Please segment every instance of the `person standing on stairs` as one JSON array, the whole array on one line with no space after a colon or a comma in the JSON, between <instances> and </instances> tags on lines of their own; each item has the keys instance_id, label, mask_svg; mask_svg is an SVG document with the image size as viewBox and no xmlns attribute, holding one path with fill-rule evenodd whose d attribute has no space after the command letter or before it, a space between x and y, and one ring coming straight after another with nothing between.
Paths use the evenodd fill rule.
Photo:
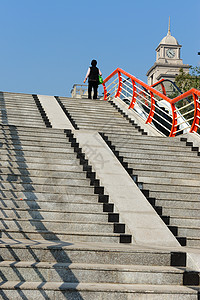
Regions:
<instances>
[{"instance_id":1,"label":"person standing on stairs","mask_svg":"<svg viewBox=\"0 0 200 300\"><path fill-rule=\"evenodd\" d=\"M92 88L94 92L93 99L97 99L97 93L99 81L99 75L102 76L102 74L100 70L96 67L97 63L97 61L96 60L92 60L91 65L88 70L86 76L84 80L84 84L88 78L88 99L91 99L91 96Z\"/></svg>"}]
</instances>

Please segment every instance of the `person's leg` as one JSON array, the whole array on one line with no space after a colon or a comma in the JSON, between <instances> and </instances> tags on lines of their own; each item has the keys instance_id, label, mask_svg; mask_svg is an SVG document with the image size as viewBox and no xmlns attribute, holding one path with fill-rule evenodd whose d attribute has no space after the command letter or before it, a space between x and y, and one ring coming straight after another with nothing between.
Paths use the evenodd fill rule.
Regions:
<instances>
[{"instance_id":1,"label":"person's leg","mask_svg":"<svg viewBox=\"0 0 200 300\"><path fill-rule=\"evenodd\" d=\"M91 99L92 83L89 81L88 84L88 99Z\"/></svg>"},{"instance_id":2,"label":"person's leg","mask_svg":"<svg viewBox=\"0 0 200 300\"><path fill-rule=\"evenodd\" d=\"M93 99L97 99L97 95L98 85L97 81L96 83L95 81L93 85L94 93Z\"/></svg>"}]
</instances>

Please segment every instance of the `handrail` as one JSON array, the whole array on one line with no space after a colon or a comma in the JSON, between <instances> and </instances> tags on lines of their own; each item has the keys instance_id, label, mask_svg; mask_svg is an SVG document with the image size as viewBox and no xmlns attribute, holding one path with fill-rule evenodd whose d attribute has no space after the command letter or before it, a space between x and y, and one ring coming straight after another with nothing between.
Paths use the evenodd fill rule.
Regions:
<instances>
[{"instance_id":1,"label":"handrail","mask_svg":"<svg viewBox=\"0 0 200 300\"><path fill-rule=\"evenodd\" d=\"M71 93L72 98L77 98L75 97L80 96L84 95L85 92L87 92L87 85L83 84L74 84L72 88Z\"/></svg>"},{"instance_id":2,"label":"handrail","mask_svg":"<svg viewBox=\"0 0 200 300\"><path fill-rule=\"evenodd\" d=\"M164 81L164 79L161 79L161 80L157 82L150 86L153 87L154 87L160 84L161 84L162 90L164 95L166 96L166 90L163 83Z\"/></svg>"},{"instance_id":3,"label":"handrail","mask_svg":"<svg viewBox=\"0 0 200 300\"><path fill-rule=\"evenodd\" d=\"M104 94L104 100L108 100L108 94L106 86L106 83L110 80L116 75L118 75L118 81L117 92L111 92L115 94L115 98L122 96L124 96L124 91L126 87L127 91L130 96L130 88L132 92L132 98L130 101L129 109L134 109L137 105L139 110L143 110L144 115L148 114L146 119L146 123L155 125L156 123L164 127L168 131L169 131L167 135L171 137L175 136L179 132L190 127L190 131L191 132L196 132L200 128L199 124L200 118L200 103L199 99L200 95L200 91L193 88L186 92L172 99L166 96L166 92L163 86L162 89L163 93L157 91L154 87L160 83L162 86L164 81L163 79L151 86L148 85L122 69L118 68L110 74L103 82ZM180 103L182 107L176 107L176 103L192 95L193 101L186 106ZM130 79L129 83L133 86L128 88L124 83ZM122 80L122 74L126 76L128 79ZM190 125L191 121L191 114L193 114L192 120L193 120L191 127ZM184 117L183 116L180 112L182 109L184 113ZM191 109L187 107L191 105L190 104L194 107ZM145 90L141 92L142 89L138 87L140 86ZM168 128L170 122L171 124L171 129ZM117 84L115 78L115 89ZM161 104L160 100L165 100ZM185 116L188 115L188 120ZM165 118L167 123L164 122ZM187 112L185 113L184 108ZM109 86L113 85L111 83ZM113 89L111 87L110 91ZM125 88L122 86L125 85Z\"/></svg>"},{"instance_id":4,"label":"handrail","mask_svg":"<svg viewBox=\"0 0 200 300\"><path fill-rule=\"evenodd\" d=\"M179 93L179 94L183 94L183 93L177 85L172 80L168 79L162 79L152 85L150 86L155 87L160 84L164 95L166 95L166 90L164 84L166 82L170 82L176 89ZM190 103L192 102L187 98L186 99L188 103Z\"/></svg>"},{"instance_id":5,"label":"handrail","mask_svg":"<svg viewBox=\"0 0 200 300\"><path fill-rule=\"evenodd\" d=\"M132 75L119 68L118 68L113 72L104 80L103 84L105 85L106 82L119 72L123 74L128 77L129 77L139 84L144 87L148 90L152 92L160 97L164 97L162 98L167 101L171 99L169 98L153 88L149 86L143 82ZM104 100L106 100L105 97Z\"/></svg>"},{"instance_id":6,"label":"handrail","mask_svg":"<svg viewBox=\"0 0 200 300\"><path fill-rule=\"evenodd\" d=\"M168 81L169 82L177 89L180 94L184 93L180 90L180 89L172 80L168 79L162 79L152 85L150 86L155 87L160 84L161 84L162 88L164 87L165 90L164 83L164 82ZM166 91L162 94L165 94L166 96Z\"/></svg>"}]
</instances>

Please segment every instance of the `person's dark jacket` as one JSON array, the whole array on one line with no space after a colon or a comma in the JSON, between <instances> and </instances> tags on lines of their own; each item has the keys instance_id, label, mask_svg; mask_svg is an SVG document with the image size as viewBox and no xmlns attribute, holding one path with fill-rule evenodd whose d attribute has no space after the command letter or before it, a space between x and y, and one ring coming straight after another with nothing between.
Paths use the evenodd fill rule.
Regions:
<instances>
[{"instance_id":1,"label":"person's dark jacket","mask_svg":"<svg viewBox=\"0 0 200 300\"><path fill-rule=\"evenodd\" d=\"M99 80L99 70L96 66L92 66L91 68L90 66L90 73L88 77L90 78L87 80L91 81L95 81L98 82Z\"/></svg>"}]
</instances>

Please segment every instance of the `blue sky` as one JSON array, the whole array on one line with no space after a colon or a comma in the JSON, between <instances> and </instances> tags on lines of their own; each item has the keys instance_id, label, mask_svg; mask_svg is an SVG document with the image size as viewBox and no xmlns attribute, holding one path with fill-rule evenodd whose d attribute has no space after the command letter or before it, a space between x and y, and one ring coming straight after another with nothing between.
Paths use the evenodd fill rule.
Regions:
<instances>
[{"instance_id":1,"label":"blue sky","mask_svg":"<svg viewBox=\"0 0 200 300\"><path fill-rule=\"evenodd\" d=\"M155 50L161 40L167 33L169 15L171 19L171 33L182 46L181 55L183 62L195 66L200 66L200 58L197 54L200 49L200 0L186 0L148 1L142 0L138 1L132 0L102 0L98 1L86 0L0 0L0 9L1 13L0 24L1 41L0 52L1 61L0 84L0 91L6 91L68 96L74 83L83 83L85 74L92 59L96 59L105 79L117 66L146 82L146 72L155 63Z\"/></svg>"}]
</instances>

